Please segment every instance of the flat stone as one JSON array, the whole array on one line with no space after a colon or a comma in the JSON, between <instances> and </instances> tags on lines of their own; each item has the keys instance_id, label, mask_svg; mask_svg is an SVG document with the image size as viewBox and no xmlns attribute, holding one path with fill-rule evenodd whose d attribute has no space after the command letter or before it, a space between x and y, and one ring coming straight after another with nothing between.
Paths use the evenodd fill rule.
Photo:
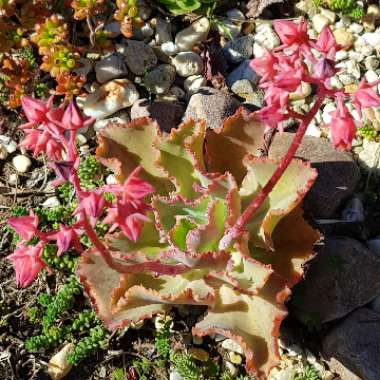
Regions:
<instances>
[{"instance_id":1,"label":"flat stone","mask_svg":"<svg viewBox=\"0 0 380 380\"><path fill-rule=\"evenodd\" d=\"M254 39L252 35L246 35L248 36L243 36L236 39L227 43L223 50L225 56L228 61L232 63L238 63L246 59L250 58L253 54L253 47Z\"/></svg>"},{"instance_id":2,"label":"flat stone","mask_svg":"<svg viewBox=\"0 0 380 380\"><path fill-rule=\"evenodd\" d=\"M191 96L185 113L184 120L191 118L195 120L205 120L207 128L212 128L210 129L218 128L226 117L231 116L236 111L240 104L238 100L231 96L215 89L204 87L199 90L199 92Z\"/></svg>"},{"instance_id":3,"label":"flat stone","mask_svg":"<svg viewBox=\"0 0 380 380\"><path fill-rule=\"evenodd\" d=\"M126 44L125 53L125 60L128 67L134 74L139 75L143 75L150 69L157 65L157 58L152 48L144 43L145 42L131 40L127 40Z\"/></svg>"},{"instance_id":4,"label":"flat stone","mask_svg":"<svg viewBox=\"0 0 380 380\"><path fill-rule=\"evenodd\" d=\"M178 46L180 51L190 51L193 47L195 45L201 42L206 39L210 29L210 22L207 17L202 17L194 22L188 27L180 31L176 34L175 41L176 45Z\"/></svg>"},{"instance_id":5,"label":"flat stone","mask_svg":"<svg viewBox=\"0 0 380 380\"><path fill-rule=\"evenodd\" d=\"M96 77L97 81L102 84L109 81L113 79L120 78L126 75L128 72L127 68L124 62L123 57L119 54L113 54L104 58L100 61L96 63L95 67Z\"/></svg>"},{"instance_id":6,"label":"flat stone","mask_svg":"<svg viewBox=\"0 0 380 380\"><path fill-rule=\"evenodd\" d=\"M310 161L312 166L318 170L318 176L314 184L306 197L304 204L304 208L310 212L316 218L329 218L334 216L345 199L354 193L360 179L360 172L358 167L352 158L349 153L339 151L335 150L329 141L311 136L305 136L296 154L297 157ZM281 134L276 134L269 151L269 158L279 159L285 155L294 137L294 134L285 132Z\"/></svg>"},{"instance_id":7,"label":"flat stone","mask_svg":"<svg viewBox=\"0 0 380 380\"><path fill-rule=\"evenodd\" d=\"M293 301L294 312L299 319L305 322L311 319L318 323L329 322L341 318L368 303L380 293L380 258L361 243L353 239L344 237L331 237L326 240L324 247L320 249L315 259L311 262L304 281L295 288L295 297Z\"/></svg>"},{"instance_id":8,"label":"flat stone","mask_svg":"<svg viewBox=\"0 0 380 380\"><path fill-rule=\"evenodd\" d=\"M183 77L188 77L193 75L197 75L202 73L204 66L202 58L197 54L193 52L181 52L172 60L172 64L173 64L178 74Z\"/></svg>"},{"instance_id":9,"label":"flat stone","mask_svg":"<svg viewBox=\"0 0 380 380\"><path fill-rule=\"evenodd\" d=\"M134 119L142 117L149 117L157 121L161 129L162 130L168 132L173 128L177 128L180 123L185 110L183 106L177 103L172 102L160 101L154 101L152 102L147 99L141 99L134 103L131 109L131 119Z\"/></svg>"},{"instance_id":10,"label":"flat stone","mask_svg":"<svg viewBox=\"0 0 380 380\"><path fill-rule=\"evenodd\" d=\"M164 94L168 92L175 79L176 74L176 70L174 66L167 64L161 64L152 70L144 79L144 83L149 91L155 94Z\"/></svg>"},{"instance_id":11,"label":"flat stone","mask_svg":"<svg viewBox=\"0 0 380 380\"><path fill-rule=\"evenodd\" d=\"M330 369L338 373L342 380L379 380L380 368L380 314L366 308L363 308L355 311L335 327L330 330L324 338L322 344L322 349L323 355L328 362Z\"/></svg>"},{"instance_id":12,"label":"flat stone","mask_svg":"<svg viewBox=\"0 0 380 380\"><path fill-rule=\"evenodd\" d=\"M229 74L226 81L228 86L232 87L235 82L244 79L248 80L254 84L258 82L260 78L256 72L250 67L250 63L251 61L247 59L243 61L240 65Z\"/></svg>"},{"instance_id":13,"label":"flat stone","mask_svg":"<svg viewBox=\"0 0 380 380\"><path fill-rule=\"evenodd\" d=\"M116 79L106 83L90 94L86 97L82 105L84 114L87 116L93 117L98 119L105 118L122 109L130 106L139 98L139 94L135 86L127 79Z\"/></svg>"}]
</instances>

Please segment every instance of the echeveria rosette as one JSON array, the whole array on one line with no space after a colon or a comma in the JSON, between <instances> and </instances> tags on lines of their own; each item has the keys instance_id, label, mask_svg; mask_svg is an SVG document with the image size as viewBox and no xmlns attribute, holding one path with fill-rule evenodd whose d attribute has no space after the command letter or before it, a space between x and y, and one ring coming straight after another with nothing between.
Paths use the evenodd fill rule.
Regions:
<instances>
[{"instance_id":1,"label":"echeveria rosette","mask_svg":"<svg viewBox=\"0 0 380 380\"><path fill-rule=\"evenodd\" d=\"M208 310L203 319L194 326L193 333L200 336L217 333L227 336L239 343L245 351L247 370L264 378L279 359L277 340L280 323L287 313L284 303L291 293L290 288L302 278L303 266L313 255L313 245L319 236L303 219L300 203L316 177L316 171L300 160L294 160L249 225L245 234L236 238L228 248L220 250L218 245L229 227L234 225L248 201L254 197L276 168L276 163L267 159L253 157L262 141L265 127L253 117L240 110L236 115L228 119L219 130L206 132L203 124L189 120L168 135L161 134L155 123L147 119L140 119L128 125L111 125L100 134L98 152L100 161L114 169L121 182L139 165L141 178L152 181L158 190L150 199L149 222L145 222L139 239L134 243L120 232L107 236L106 243L116 261L124 264L124 274L109 268L100 253L93 248L83 254L78 267L78 273L100 317L108 328L115 329L169 311L172 306L182 304L207 306Z\"/></svg>"}]
</instances>

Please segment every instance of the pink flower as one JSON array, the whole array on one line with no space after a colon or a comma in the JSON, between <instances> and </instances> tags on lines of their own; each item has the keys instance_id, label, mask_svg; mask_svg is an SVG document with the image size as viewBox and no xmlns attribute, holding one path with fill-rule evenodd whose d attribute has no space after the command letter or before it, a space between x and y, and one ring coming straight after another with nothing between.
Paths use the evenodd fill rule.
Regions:
<instances>
[{"instance_id":1,"label":"pink flower","mask_svg":"<svg viewBox=\"0 0 380 380\"><path fill-rule=\"evenodd\" d=\"M87 192L82 191L80 195L81 199L74 213L74 214L78 214L81 216L84 211L86 217L88 217L90 222L91 226L95 226L98 218L100 217L103 212L105 205L105 200L102 195L95 191Z\"/></svg>"},{"instance_id":2,"label":"pink flower","mask_svg":"<svg viewBox=\"0 0 380 380\"><path fill-rule=\"evenodd\" d=\"M75 161L51 161L47 164L49 168L53 169L57 177L56 179L50 182L50 184L53 188L59 186L68 181L71 181L73 175L78 168L79 166L79 158Z\"/></svg>"},{"instance_id":3,"label":"pink flower","mask_svg":"<svg viewBox=\"0 0 380 380\"><path fill-rule=\"evenodd\" d=\"M259 75L262 77L262 81L265 81L273 79L277 71L275 67L275 66L278 62L278 60L272 53L268 52L263 56L259 58L257 58L253 59L250 63L250 67Z\"/></svg>"},{"instance_id":4,"label":"pink flower","mask_svg":"<svg viewBox=\"0 0 380 380\"><path fill-rule=\"evenodd\" d=\"M8 219L8 223L24 241L27 241L38 234L38 217L30 210L30 215L26 216L12 217Z\"/></svg>"},{"instance_id":5,"label":"pink flower","mask_svg":"<svg viewBox=\"0 0 380 380\"><path fill-rule=\"evenodd\" d=\"M369 86L369 84L362 80L359 85L357 91L351 95L352 103L361 116L361 108L380 107L380 99L376 92Z\"/></svg>"},{"instance_id":6,"label":"pink flower","mask_svg":"<svg viewBox=\"0 0 380 380\"><path fill-rule=\"evenodd\" d=\"M38 274L45 266L44 262L41 259L42 250L44 245L41 241L40 243L35 246L27 246L24 244L20 244L19 247L10 255L6 258L11 261L16 273L16 280L17 286L25 288L31 284L38 275Z\"/></svg>"},{"instance_id":7,"label":"pink flower","mask_svg":"<svg viewBox=\"0 0 380 380\"><path fill-rule=\"evenodd\" d=\"M338 70L334 67L334 62L329 60L325 58L320 58L314 67L314 73L313 77L322 81L324 81L323 82L335 75Z\"/></svg>"},{"instance_id":8,"label":"pink flower","mask_svg":"<svg viewBox=\"0 0 380 380\"><path fill-rule=\"evenodd\" d=\"M131 240L135 242L137 241L143 226L144 221L149 221L149 218L146 216L144 214L148 208L143 202L127 202L117 201L116 205L117 206L109 209L106 218L102 221L107 224L111 224L110 233L114 230L119 227L124 234Z\"/></svg>"},{"instance_id":9,"label":"pink flower","mask_svg":"<svg viewBox=\"0 0 380 380\"><path fill-rule=\"evenodd\" d=\"M45 152L48 158L52 160L57 160L61 159L62 155L63 147L61 143L56 140L50 132L46 130L42 131L39 129L33 129L26 131L26 138L19 144L29 150L33 151L33 155L34 157L38 156L41 152Z\"/></svg>"},{"instance_id":10,"label":"pink flower","mask_svg":"<svg viewBox=\"0 0 380 380\"><path fill-rule=\"evenodd\" d=\"M70 226L66 226L61 224L58 232L53 234L48 237L49 240L56 240L58 249L57 254L60 257L64 252L68 251L73 246L78 252L82 251L81 245L77 234L74 227Z\"/></svg>"},{"instance_id":11,"label":"pink flower","mask_svg":"<svg viewBox=\"0 0 380 380\"><path fill-rule=\"evenodd\" d=\"M335 60L335 55L337 50L340 50L340 45L338 45L334 36L329 26L325 26L322 30L316 42L312 44L315 49L324 54L325 54L325 58L331 60Z\"/></svg>"},{"instance_id":12,"label":"pink flower","mask_svg":"<svg viewBox=\"0 0 380 380\"><path fill-rule=\"evenodd\" d=\"M154 192L154 187L147 182L138 177L139 172L141 171L141 167L136 167L126 180L123 185L107 185L102 188L103 191L110 192L123 199L124 202L128 201L139 200Z\"/></svg>"},{"instance_id":13,"label":"pink flower","mask_svg":"<svg viewBox=\"0 0 380 380\"><path fill-rule=\"evenodd\" d=\"M278 104L274 103L270 105L263 108L256 112L255 113L255 114L258 118L260 120L266 125L272 128L278 128L278 126L281 130L281 125L279 124L283 121L288 119L288 116L283 114L280 104Z\"/></svg>"},{"instance_id":14,"label":"pink flower","mask_svg":"<svg viewBox=\"0 0 380 380\"><path fill-rule=\"evenodd\" d=\"M23 129L27 129L47 121L47 115L52 105L53 97L50 97L47 103L37 99L27 96L23 96L21 99L22 108L28 120L28 123L18 126Z\"/></svg>"},{"instance_id":15,"label":"pink flower","mask_svg":"<svg viewBox=\"0 0 380 380\"><path fill-rule=\"evenodd\" d=\"M91 123L95 120L92 118L84 118L73 101L71 101L67 107L63 115L61 122L62 127L66 129L73 130L77 130L86 126Z\"/></svg>"},{"instance_id":16,"label":"pink flower","mask_svg":"<svg viewBox=\"0 0 380 380\"><path fill-rule=\"evenodd\" d=\"M309 37L307 33L307 24L305 20L301 20L298 24L292 21L284 20L275 20L273 23L275 31L279 36L282 43L289 46L294 44L301 45L307 44L309 40Z\"/></svg>"},{"instance_id":17,"label":"pink flower","mask_svg":"<svg viewBox=\"0 0 380 380\"><path fill-rule=\"evenodd\" d=\"M330 123L332 141L335 148L343 150L351 148L352 141L355 135L356 127L352 116L347 108L344 103L342 98L338 98L338 105L336 111L332 115L331 125Z\"/></svg>"}]
</instances>

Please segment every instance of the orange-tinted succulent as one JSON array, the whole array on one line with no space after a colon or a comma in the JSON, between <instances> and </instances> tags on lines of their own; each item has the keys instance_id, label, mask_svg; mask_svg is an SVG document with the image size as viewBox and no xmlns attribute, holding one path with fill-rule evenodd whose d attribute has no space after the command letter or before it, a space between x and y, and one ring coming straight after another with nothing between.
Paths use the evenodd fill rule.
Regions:
<instances>
[{"instance_id":1,"label":"orange-tinted succulent","mask_svg":"<svg viewBox=\"0 0 380 380\"><path fill-rule=\"evenodd\" d=\"M32 42L38 45L40 54L44 54L53 44L57 44L63 42L67 38L68 34L68 27L64 20L62 16L55 14L50 17L46 19L44 23L35 25L35 33L31 37Z\"/></svg>"},{"instance_id":2,"label":"orange-tinted succulent","mask_svg":"<svg viewBox=\"0 0 380 380\"><path fill-rule=\"evenodd\" d=\"M142 27L143 23L142 19L138 15L138 10L136 4L136 0L116 0L116 4L118 8L114 14L114 19L120 22L121 27L121 31L124 36L128 38L132 37L133 33L132 31L133 27Z\"/></svg>"},{"instance_id":3,"label":"orange-tinted succulent","mask_svg":"<svg viewBox=\"0 0 380 380\"><path fill-rule=\"evenodd\" d=\"M0 21L0 53L5 53L9 52L13 48L19 48L26 45L28 43L26 38L24 36L24 30L14 23L10 21Z\"/></svg>"},{"instance_id":4,"label":"orange-tinted succulent","mask_svg":"<svg viewBox=\"0 0 380 380\"><path fill-rule=\"evenodd\" d=\"M15 0L0 0L0 17L3 16L10 17L14 14L15 10Z\"/></svg>"},{"instance_id":5,"label":"orange-tinted succulent","mask_svg":"<svg viewBox=\"0 0 380 380\"><path fill-rule=\"evenodd\" d=\"M104 0L74 0L71 2L71 6L74 10L74 18L77 20L82 20L88 17L90 17L101 13L105 11L106 9L105 3Z\"/></svg>"},{"instance_id":6,"label":"orange-tinted succulent","mask_svg":"<svg viewBox=\"0 0 380 380\"><path fill-rule=\"evenodd\" d=\"M18 108L21 104L21 98L23 94L24 96L26 86L33 76L33 72L28 61L22 58L18 59L13 58L9 55L6 55L3 59L1 63L1 67L0 71L2 75L6 78L4 83L9 93L7 105L11 108Z\"/></svg>"},{"instance_id":7,"label":"orange-tinted succulent","mask_svg":"<svg viewBox=\"0 0 380 380\"><path fill-rule=\"evenodd\" d=\"M74 95L79 95L83 86L86 81L86 77L82 75L76 75L73 73L65 72L60 74L56 76L57 85L55 91L56 95L64 95L66 99L72 99Z\"/></svg>"},{"instance_id":8,"label":"orange-tinted succulent","mask_svg":"<svg viewBox=\"0 0 380 380\"><path fill-rule=\"evenodd\" d=\"M40 67L43 71L50 72L51 77L55 77L58 75L71 70L76 67L76 62L80 55L69 45L56 45L48 49L42 59L43 61Z\"/></svg>"},{"instance_id":9,"label":"orange-tinted succulent","mask_svg":"<svg viewBox=\"0 0 380 380\"><path fill-rule=\"evenodd\" d=\"M47 18L51 16L52 13L50 1L36 0L28 1L24 3L21 9L20 15L20 19L22 23L23 27L27 28L29 30L33 30L36 24L42 24Z\"/></svg>"}]
</instances>

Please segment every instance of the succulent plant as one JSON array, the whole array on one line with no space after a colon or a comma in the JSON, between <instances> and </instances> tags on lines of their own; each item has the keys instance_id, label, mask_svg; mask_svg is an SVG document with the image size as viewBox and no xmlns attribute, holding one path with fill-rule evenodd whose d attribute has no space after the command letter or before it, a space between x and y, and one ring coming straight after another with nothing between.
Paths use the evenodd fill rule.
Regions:
<instances>
[{"instance_id":1,"label":"succulent plant","mask_svg":"<svg viewBox=\"0 0 380 380\"><path fill-rule=\"evenodd\" d=\"M236 237L227 245L224 240L226 231L233 225L250 202L266 183L278 165L274 160L254 156L262 142L265 126L256 119L240 110L218 129L205 131L204 123L187 121L167 135L160 132L156 123L148 119L139 119L127 125L110 125L100 134L97 154L100 161L115 171L116 178L122 183L137 166L141 166L140 177L155 186L156 192L150 199L150 221L145 221L139 239L134 243L121 232L107 235L106 245L118 269L106 262L101 253L94 247L83 253L78 265L77 272L100 317L109 329L116 329L151 317L156 314L168 312L173 305L201 305L209 307L206 315L193 328L193 334L201 336L217 333L232 339L242 346L246 356L246 369L262 378L279 360L277 341L280 324L287 314L284 303L291 293L290 288L302 278L304 264L313 256L313 245L320 235L304 221L300 203L316 177L316 172L307 163L294 159L251 221L246 226L246 232Z\"/></svg>"},{"instance_id":2,"label":"succulent plant","mask_svg":"<svg viewBox=\"0 0 380 380\"><path fill-rule=\"evenodd\" d=\"M44 71L49 72L52 77L62 74L71 70L76 67L76 62L79 57L79 54L73 50L73 48L69 45L54 45L48 49L42 59L43 61L40 67Z\"/></svg>"},{"instance_id":3,"label":"succulent plant","mask_svg":"<svg viewBox=\"0 0 380 380\"><path fill-rule=\"evenodd\" d=\"M133 26L137 27L141 27L143 23L138 14L138 10L136 0L116 0L117 9L114 14L114 19L120 22L121 27L121 31L124 36L128 38L132 37L132 32Z\"/></svg>"},{"instance_id":4,"label":"succulent plant","mask_svg":"<svg viewBox=\"0 0 380 380\"><path fill-rule=\"evenodd\" d=\"M198 11L202 9L209 9L217 5L220 2L217 0L179 0L181 1L175 0L159 0L158 3L164 4L170 12L175 15L181 15L189 13L189 12Z\"/></svg>"},{"instance_id":5,"label":"succulent plant","mask_svg":"<svg viewBox=\"0 0 380 380\"><path fill-rule=\"evenodd\" d=\"M11 49L18 48L26 45L27 41L24 37L24 29L19 27L17 24L8 20L3 22L0 18L0 37L1 41L0 48L0 53L8 53Z\"/></svg>"},{"instance_id":6,"label":"succulent plant","mask_svg":"<svg viewBox=\"0 0 380 380\"><path fill-rule=\"evenodd\" d=\"M82 20L88 18L86 17L91 17L100 13L104 12L106 8L104 0L74 0L71 2L71 6L74 10L74 18L77 20Z\"/></svg>"},{"instance_id":7,"label":"succulent plant","mask_svg":"<svg viewBox=\"0 0 380 380\"><path fill-rule=\"evenodd\" d=\"M8 54L6 54L1 61L0 74L5 78L4 83L7 89L8 93L7 106L11 108L18 108L21 104L21 97L26 93L25 88L32 78L33 74L31 66L27 59L17 59Z\"/></svg>"},{"instance_id":8,"label":"succulent plant","mask_svg":"<svg viewBox=\"0 0 380 380\"><path fill-rule=\"evenodd\" d=\"M68 34L68 27L64 20L62 16L55 14L50 17L46 19L44 23L35 25L35 33L31 37L32 42L38 45L40 54L45 54L51 47L51 46L56 44L61 43L67 38Z\"/></svg>"},{"instance_id":9,"label":"succulent plant","mask_svg":"<svg viewBox=\"0 0 380 380\"><path fill-rule=\"evenodd\" d=\"M55 95L64 95L66 99L71 100L75 94L75 96L80 94L82 88L86 81L86 77L82 75L77 75L68 71L64 71L66 72L61 73L56 76L57 85L55 91Z\"/></svg>"},{"instance_id":10,"label":"succulent plant","mask_svg":"<svg viewBox=\"0 0 380 380\"><path fill-rule=\"evenodd\" d=\"M3 16L9 17L13 16L13 15L15 11L16 1L14 0L0 0L0 17Z\"/></svg>"}]
</instances>

